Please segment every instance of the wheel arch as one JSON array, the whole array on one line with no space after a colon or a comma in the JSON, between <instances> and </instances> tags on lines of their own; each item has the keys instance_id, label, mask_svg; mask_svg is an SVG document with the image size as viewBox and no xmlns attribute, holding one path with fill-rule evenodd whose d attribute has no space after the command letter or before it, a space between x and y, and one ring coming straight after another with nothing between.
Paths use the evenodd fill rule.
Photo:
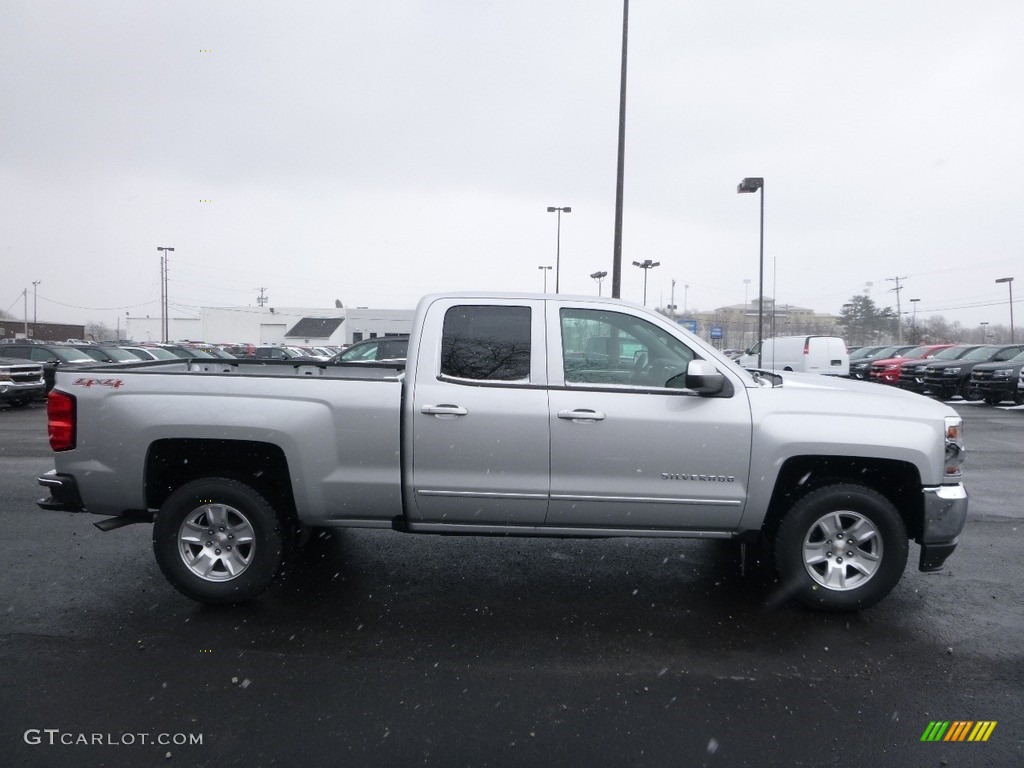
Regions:
<instances>
[{"instance_id":1,"label":"wheel arch","mask_svg":"<svg viewBox=\"0 0 1024 768\"><path fill-rule=\"evenodd\" d=\"M895 507L902 518L910 538L918 538L923 531L924 504L921 492L922 484L918 468L911 463L896 460L865 457L819 456L797 456L789 459L784 463L777 478L761 532L769 537L774 536L782 519L797 500L804 495L824 486L839 483L848 483L866 486L886 497Z\"/></svg>"},{"instance_id":2,"label":"wheel arch","mask_svg":"<svg viewBox=\"0 0 1024 768\"><path fill-rule=\"evenodd\" d=\"M280 512L294 516L296 507L287 459L282 449L276 445L264 442L227 439L182 438L178 439L160 439L151 444L147 453L144 474L144 488L146 503L149 509L158 509L175 490L190 481L208 477L223 477L237 480L257 490Z\"/></svg>"}]
</instances>

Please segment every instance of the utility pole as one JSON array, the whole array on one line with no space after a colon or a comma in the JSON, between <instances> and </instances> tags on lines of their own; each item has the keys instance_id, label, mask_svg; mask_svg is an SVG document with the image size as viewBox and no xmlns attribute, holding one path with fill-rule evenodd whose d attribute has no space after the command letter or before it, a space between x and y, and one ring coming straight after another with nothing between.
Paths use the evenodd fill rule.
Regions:
<instances>
[{"instance_id":1,"label":"utility pole","mask_svg":"<svg viewBox=\"0 0 1024 768\"><path fill-rule=\"evenodd\" d=\"M157 250L161 252L161 340L166 343L169 335L168 298L167 276L168 270L168 260L167 253L176 250L172 247L157 247Z\"/></svg>"},{"instance_id":2,"label":"utility pole","mask_svg":"<svg viewBox=\"0 0 1024 768\"><path fill-rule=\"evenodd\" d=\"M895 292L897 299L897 343L902 345L902 318L900 293L902 289L899 281L906 280L908 276L898 276L891 278L886 278L886 281L895 282L895 288L889 290Z\"/></svg>"},{"instance_id":3,"label":"utility pole","mask_svg":"<svg viewBox=\"0 0 1024 768\"><path fill-rule=\"evenodd\" d=\"M265 293L268 289L264 287L260 287L255 290L258 290L260 294L256 301L261 308L269 301L269 297L265 296Z\"/></svg>"}]
</instances>

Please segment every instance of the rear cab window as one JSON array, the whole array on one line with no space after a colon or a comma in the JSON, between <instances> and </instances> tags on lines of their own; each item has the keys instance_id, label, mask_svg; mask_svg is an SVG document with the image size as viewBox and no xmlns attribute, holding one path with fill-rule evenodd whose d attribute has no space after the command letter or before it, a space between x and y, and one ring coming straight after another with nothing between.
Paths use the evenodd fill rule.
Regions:
<instances>
[{"instance_id":1,"label":"rear cab window","mask_svg":"<svg viewBox=\"0 0 1024 768\"><path fill-rule=\"evenodd\" d=\"M532 342L532 310L527 306L481 305L458 305L449 308L445 313L441 340L440 373L441 377L477 381L529 383L531 372Z\"/></svg>"}]
</instances>

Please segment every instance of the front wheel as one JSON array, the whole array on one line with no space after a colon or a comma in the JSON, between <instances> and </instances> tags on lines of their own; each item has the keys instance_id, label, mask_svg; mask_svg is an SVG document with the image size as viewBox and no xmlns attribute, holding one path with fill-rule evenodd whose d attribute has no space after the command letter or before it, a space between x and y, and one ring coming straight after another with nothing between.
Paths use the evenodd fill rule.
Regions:
<instances>
[{"instance_id":1,"label":"front wheel","mask_svg":"<svg viewBox=\"0 0 1024 768\"><path fill-rule=\"evenodd\" d=\"M284 536L282 523L270 503L256 490L241 482L226 478L206 478L187 483L174 491L159 509L153 529L154 552L161 570L174 587L187 596L200 602L220 604L245 602L254 598L264 591L276 576L283 562Z\"/></svg>"},{"instance_id":2,"label":"front wheel","mask_svg":"<svg viewBox=\"0 0 1024 768\"><path fill-rule=\"evenodd\" d=\"M797 501L781 522L775 538L775 555L777 567L788 592L803 605L820 610L837 611L856 610L874 605L887 595L901 578L907 562L909 546L907 533L902 518L891 502L873 489L855 484L833 484L810 492Z\"/></svg>"}]
</instances>

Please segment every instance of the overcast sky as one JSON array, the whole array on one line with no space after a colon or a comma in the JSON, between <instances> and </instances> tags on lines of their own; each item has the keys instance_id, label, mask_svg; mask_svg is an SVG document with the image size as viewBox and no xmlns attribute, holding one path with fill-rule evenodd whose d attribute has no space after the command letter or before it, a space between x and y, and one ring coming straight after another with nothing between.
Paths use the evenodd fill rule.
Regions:
<instances>
[{"instance_id":1,"label":"overcast sky","mask_svg":"<svg viewBox=\"0 0 1024 768\"><path fill-rule=\"evenodd\" d=\"M612 269L622 0L391 0L321 3L208 0L163 2L0 0L0 308L22 318L26 288L30 320L38 280L38 320L114 324L126 313L160 315L159 245L176 248L169 261L170 301L176 316L196 315L200 306L253 305L262 286L272 306L405 308L426 292L479 289L540 292L544 274L538 266L555 264L556 218L546 206L572 206L561 219L561 292L596 294L591 272ZM967 326L1010 323L1005 275L1024 279L1024 152L1024 3L1019 0L803 0L632 0L630 11L622 298L641 302L644 274L631 261L661 261L649 274L648 304L667 304L676 280L676 305L706 310L755 298L758 274L758 196L735 193L744 176L765 176L765 293L781 302L832 313L865 289L880 306L896 306L893 277L901 277L903 310L916 297L920 314L942 314Z\"/></svg>"}]
</instances>

